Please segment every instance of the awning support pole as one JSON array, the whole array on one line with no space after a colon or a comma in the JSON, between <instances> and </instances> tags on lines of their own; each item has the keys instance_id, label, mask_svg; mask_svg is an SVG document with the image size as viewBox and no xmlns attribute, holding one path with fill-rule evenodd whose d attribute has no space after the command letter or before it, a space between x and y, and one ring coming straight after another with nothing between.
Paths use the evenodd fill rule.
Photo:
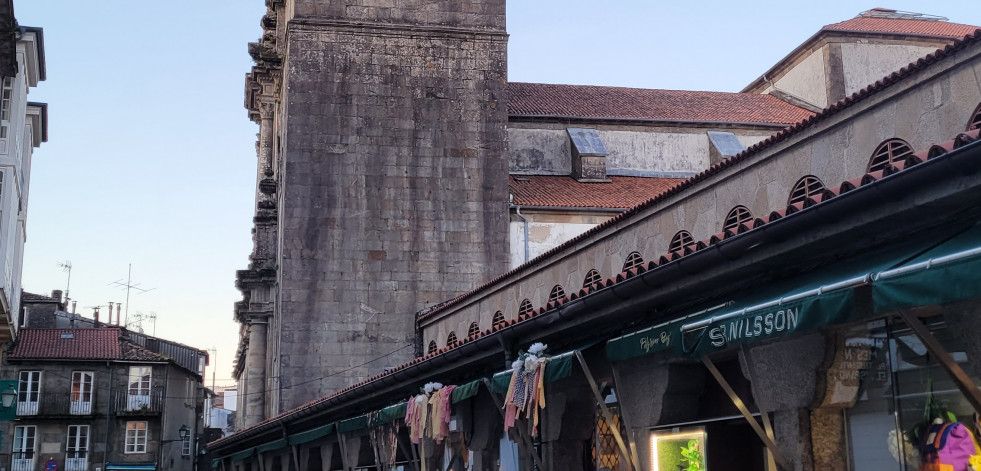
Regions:
<instances>
[{"instance_id":1,"label":"awning support pole","mask_svg":"<svg viewBox=\"0 0 981 471\"><path fill-rule=\"evenodd\" d=\"M787 470L792 469L779 450L773 439L770 438L760 425L753 417L751 413L710 359L706 355L700 359L718 383L724 390L730 399L747 421L767 448L772 454L776 462L782 469Z\"/></svg>"},{"instance_id":2,"label":"awning support pole","mask_svg":"<svg viewBox=\"0 0 981 471\"><path fill-rule=\"evenodd\" d=\"M539 470L543 471L547 469L544 465L540 457L528 437L526 437L521 427L513 427L514 430L520 441L519 446L525 449L526 453L532 457ZM504 405L501 399L491 389L489 381L485 378L481 378L481 382L487 389L494 402L496 407L503 417L505 416Z\"/></svg>"},{"instance_id":3,"label":"awning support pole","mask_svg":"<svg viewBox=\"0 0 981 471\"><path fill-rule=\"evenodd\" d=\"M345 445L344 437L343 433L339 430L339 426L336 427L337 432L339 448L341 453L342 464L342 468L346 471L350 471L354 468L350 466Z\"/></svg>"},{"instance_id":4,"label":"awning support pole","mask_svg":"<svg viewBox=\"0 0 981 471\"><path fill-rule=\"evenodd\" d=\"M751 360L749 351L745 343L740 348L745 359L750 381L751 384L755 383L758 377L755 367L755 363ZM763 408L758 406L764 429L767 435L771 440L775 441L775 437L769 415ZM767 448L767 470L776 470L776 465L773 453Z\"/></svg>"},{"instance_id":5,"label":"awning support pole","mask_svg":"<svg viewBox=\"0 0 981 471\"><path fill-rule=\"evenodd\" d=\"M981 392L966 373L923 323L920 319L907 310L901 310L897 313L913 331L919 339L927 348L929 352L933 354L952 377L956 385L977 413L981 414Z\"/></svg>"},{"instance_id":6,"label":"awning support pole","mask_svg":"<svg viewBox=\"0 0 981 471\"><path fill-rule=\"evenodd\" d=\"M405 445L397 433L396 438L396 443L403 453L411 462L415 471L419 471L419 464L417 461L416 451L410 440L409 447L412 451L407 451Z\"/></svg>"},{"instance_id":7,"label":"awning support pole","mask_svg":"<svg viewBox=\"0 0 981 471\"><path fill-rule=\"evenodd\" d=\"M259 463L259 471L266 471L265 462L265 458L261 452L257 452L256 455L257 458Z\"/></svg>"},{"instance_id":8,"label":"awning support pole","mask_svg":"<svg viewBox=\"0 0 981 471\"><path fill-rule=\"evenodd\" d=\"M629 452L619 431L619 427L615 425L612 414L607 407L601 392L595 380L588 367L584 358L579 350L575 350L574 353L579 363L599 405L604 418L613 434L623 456L627 458L631 465L631 469L636 470L638 469L637 463L633 460L633 455Z\"/></svg>"},{"instance_id":9,"label":"awning support pole","mask_svg":"<svg viewBox=\"0 0 981 471\"><path fill-rule=\"evenodd\" d=\"M300 470L301 468L299 457L299 453L298 446L296 445L291 445L290 448L291 448L291 452L295 467L296 470Z\"/></svg>"},{"instance_id":10,"label":"awning support pole","mask_svg":"<svg viewBox=\"0 0 981 471\"><path fill-rule=\"evenodd\" d=\"M634 435L634 430L629 419L630 414L627 414L624 408L621 408L621 418L627 431L627 439L630 447L631 457L639 469L640 464L636 442ZM616 389L616 393L619 401L622 402L623 394L622 396L623 389L619 388L621 384L619 373L617 371L616 367L611 365Z\"/></svg>"}]
</instances>

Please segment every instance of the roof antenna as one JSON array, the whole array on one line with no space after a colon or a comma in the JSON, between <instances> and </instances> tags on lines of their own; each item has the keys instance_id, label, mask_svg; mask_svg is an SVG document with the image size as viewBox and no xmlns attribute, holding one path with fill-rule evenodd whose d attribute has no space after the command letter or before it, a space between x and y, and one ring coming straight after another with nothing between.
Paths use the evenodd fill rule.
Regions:
<instances>
[{"instance_id":1,"label":"roof antenna","mask_svg":"<svg viewBox=\"0 0 981 471\"><path fill-rule=\"evenodd\" d=\"M67 272L67 279L66 288L64 294L65 298L64 301L66 306L68 305L69 297L70 279L72 267L72 264L70 260L66 260L65 262L58 262L57 265L62 268L64 272Z\"/></svg>"},{"instance_id":2,"label":"roof antenna","mask_svg":"<svg viewBox=\"0 0 981 471\"><path fill-rule=\"evenodd\" d=\"M126 290L125 313L125 319L123 323L124 326L129 325L128 316L128 311L130 306L129 299L131 289L140 292L136 294L140 294L157 289L155 288L140 288L141 283L133 283L131 278L132 266L131 262L128 266L128 275L125 283L122 282L122 279L110 283L109 285L115 285ZM117 312L117 321L118 319L118 310Z\"/></svg>"}]
</instances>

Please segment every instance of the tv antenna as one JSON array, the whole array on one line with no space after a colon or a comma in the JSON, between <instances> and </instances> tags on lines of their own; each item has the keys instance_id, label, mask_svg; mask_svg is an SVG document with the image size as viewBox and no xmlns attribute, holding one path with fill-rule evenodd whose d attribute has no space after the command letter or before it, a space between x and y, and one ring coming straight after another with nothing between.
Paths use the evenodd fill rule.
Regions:
<instances>
[{"instance_id":1,"label":"tv antenna","mask_svg":"<svg viewBox=\"0 0 981 471\"><path fill-rule=\"evenodd\" d=\"M128 315L130 291L135 289L140 294L154 290L155 288L143 288L139 285L143 283L133 283L131 278L132 268L131 262L128 266L128 273L125 284L121 279L108 284L117 286L121 288L125 288L126 292L125 319L122 325L128 325Z\"/></svg>"},{"instance_id":2,"label":"tv antenna","mask_svg":"<svg viewBox=\"0 0 981 471\"><path fill-rule=\"evenodd\" d=\"M67 272L67 280L66 287L64 295L65 297L64 302L67 307L69 299L70 279L72 267L72 264L70 260L65 260L67 261L57 263L57 266L63 269L63 272Z\"/></svg>"}]
</instances>

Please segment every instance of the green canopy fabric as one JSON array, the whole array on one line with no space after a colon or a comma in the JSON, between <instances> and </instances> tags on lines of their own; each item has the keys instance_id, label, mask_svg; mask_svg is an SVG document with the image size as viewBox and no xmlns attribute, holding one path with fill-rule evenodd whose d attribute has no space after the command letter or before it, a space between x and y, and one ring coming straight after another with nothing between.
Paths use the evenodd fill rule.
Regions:
<instances>
[{"instance_id":1,"label":"green canopy fabric","mask_svg":"<svg viewBox=\"0 0 981 471\"><path fill-rule=\"evenodd\" d=\"M562 354L551 357L545 368L545 383L552 382L568 377L571 373L572 352ZM493 375L490 381L490 390L497 394L502 394L506 393L509 386L513 370L507 370Z\"/></svg>"},{"instance_id":2,"label":"green canopy fabric","mask_svg":"<svg viewBox=\"0 0 981 471\"><path fill-rule=\"evenodd\" d=\"M236 453L229 455L229 458L233 461L240 461L254 456L256 450L255 447L240 451Z\"/></svg>"},{"instance_id":3,"label":"green canopy fabric","mask_svg":"<svg viewBox=\"0 0 981 471\"><path fill-rule=\"evenodd\" d=\"M475 396L478 393L479 389L480 380L475 380L455 388L452 392L451 397L451 401L455 404Z\"/></svg>"},{"instance_id":4,"label":"green canopy fabric","mask_svg":"<svg viewBox=\"0 0 981 471\"><path fill-rule=\"evenodd\" d=\"M328 435L333 432L334 424L328 424L323 426L302 432L294 433L288 437L288 441L289 445L293 446L311 442Z\"/></svg>"},{"instance_id":5,"label":"green canopy fabric","mask_svg":"<svg viewBox=\"0 0 981 471\"><path fill-rule=\"evenodd\" d=\"M368 414L368 425L373 426L384 425L399 420L404 420L407 408L407 402L403 402L398 404L386 407L380 410L374 415Z\"/></svg>"},{"instance_id":6,"label":"green canopy fabric","mask_svg":"<svg viewBox=\"0 0 981 471\"><path fill-rule=\"evenodd\" d=\"M942 304L981 296L981 225L977 225L913 259L902 266L879 274L873 285L873 300L877 314L918 306Z\"/></svg>"},{"instance_id":7,"label":"green canopy fabric","mask_svg":"<svg viewBox=\"0 0 981 471\"><path fill-rule=\"evenodd\" d=\"M847 322L855 318L854 291L856 287L871 283L875 274L912 263L927 257L946 254L955 249L981 245L981 229L976 228L952 238L950 232L927 234L881 250L847 258L797 277L772 284L749 293L725 309L690 314L607 341L606 352L610 361L621 361L662 351L670 351L673 355L698 357L733 346L791 334L816 330L828 325ZM933 278L931 295L913 286L931 285L924 279L932 275L922 273L894 276L873 285L877 313L883 312L901 304L920 305L953 298L962 299L966 296L981 296L981 283L969 283L970 263L947 263L940 277ZM981 275L981 257L978 266L973 272ZM977 245L966 239L976 238Z\"/></svg>"},{"instance_id":8,"label":"green canopy fabric","mask_svg":"<svg viewBox=\"0 0 981 471\"><path fill-rule=\"evenodd\" d=\"M364 429L368 427L368 417L366 414L337 422L337 428L339 432L344 433Z\"/></svg>"},{"instance_id":9,"label":"green canopy fabric","mask_svg":"<svg viewBox=\"0 0 981 471\"><path fill-rule=\"evenodd\" d=\"M272 442L261 445L255 448L257 453L264 453L279 450L286 447L287 443L286 439L280 439Z\"/></svg>"}]
</instances>

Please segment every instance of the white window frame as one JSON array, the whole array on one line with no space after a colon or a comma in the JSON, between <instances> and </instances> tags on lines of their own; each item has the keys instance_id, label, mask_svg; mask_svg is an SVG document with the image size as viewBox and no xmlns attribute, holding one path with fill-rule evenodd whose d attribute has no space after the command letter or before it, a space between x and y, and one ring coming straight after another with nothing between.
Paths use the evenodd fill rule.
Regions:
<instances>
[{"instance_id":1,"label":"white window frame","mask_svg":"<svg viewBox=\"0 0 981 471\"><path fill-rule=\"evenodd\" d=\"M124 447L124 454L130 454L147 453L148 433L148 421L128 421L126 424Z\"/></svg>"},{"instance_id":2,"label":"white window frame","mask_svg":"<svg viewBox=\"0 0 981 471\"><path fill-rule=\"evenodd\" d=\"M17 409L16 414L19 416L29 416L38 414L41 389L42 372L38 370L24 370L19 372L19 384Z\"/></svg>"},{"instance_id":3,"label":"white window frame","mask_svg":"<svg viewBox=\"0 0 981 471\"><path fill-rule=\"evenodd\" d=\"M128 383L127 410L137 410L150 407L151 403L151 399L150 395L152 380L152 366L130 366L129 371Z\"/></svg>"},{"instance_id":4,"label":"white window frame","mask_svg":"<svg viewBox=\"0 0 981 471\"><path fill-rule=\"evenodd\" d=\"M5 139L9 137L10 120L12 112L13 91L14 77L8 77L4 78L0 87L0 139Z\"/></svg>"},{"instance_id":5,"label":"white window frame","mask_svg":"<svg viewBox=\"0 0 981 471\"><path fill-rule=\"evenodd\" d=\"M91 434L89 425L69 425L66 441L65 471L85 471L88 466L88 452Z\"/></svg>"},{"instance_id":6,"label":"white window frame","mask_svg":"<svg viewBox=\"0 0 981 471\"><path fill-rule=\"evenodd\" d=\"M36 451L36 443L37 433L36 426L32 425L26 425L24 426L15 426L13 442L11 451L12 463L12 471L33 471L35 463Z\"/></svg>"},{"instance_id":7,"label":"white window frame","mask_svg":"<svg viewBox=\"0 0 981 471\"><path fill-rule=\"evenodd\" d=\"M94 372L90 371L73 371L71 380L70 403L70 415L88 415L92 413L92 407L94 400Z\"/></svg>"}]
</instances>

